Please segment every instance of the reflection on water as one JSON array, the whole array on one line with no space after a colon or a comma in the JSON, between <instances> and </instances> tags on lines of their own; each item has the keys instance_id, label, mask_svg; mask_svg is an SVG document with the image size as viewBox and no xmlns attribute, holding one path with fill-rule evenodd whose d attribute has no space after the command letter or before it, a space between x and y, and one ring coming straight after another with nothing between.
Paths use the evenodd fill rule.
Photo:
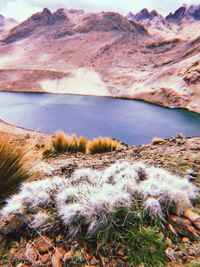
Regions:
<instances>
[{"instance_id":1,"label":"reflection on water","mask_svg":"<svg viewBox=\"0 0 200 267\"><path fill-rule=\"evenodd\" d=\"M98 136L108 136L119 139L130 144L141 144L150 142L153 137L169 137L174 136L181 132L187 136L200 135L200 115L196 114L180 109L169 109L146 103L140 101L119 99L115 99L100 97L79 96L67 95L44 94L28 93L0 93L0 118L14 124L24 127L49 133L53 133L57 130L62 130L69 134L85 135L90 138Z\"/></svg>"}]
</instances>

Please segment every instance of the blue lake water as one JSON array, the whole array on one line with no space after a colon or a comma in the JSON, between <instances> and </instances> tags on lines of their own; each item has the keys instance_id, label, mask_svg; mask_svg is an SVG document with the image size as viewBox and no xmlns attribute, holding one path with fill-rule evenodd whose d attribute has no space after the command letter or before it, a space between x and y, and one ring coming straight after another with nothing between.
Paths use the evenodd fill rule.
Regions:
<instances>
[{"instance_id":1,"label":"blue lake water","mask_svg":"<svg viewBox=\"0 0 200 267\"><path fill-rule=\"evenodd\" d=\"M91 138L99 136L108 136L119 139L129 144L134 145L142 144L151 142L153 137L168 137L175 136L181 133L187 136L195 136L200 135L200 115L181 109L169 109L139 101L133 100L116 99L101 97L85 96L63 95L28 93L14 93L0 92L0 119L19 126L48 133L53 133L57 130L62 130L69 134L75 134Z\"/></svg>"}]
</instances>

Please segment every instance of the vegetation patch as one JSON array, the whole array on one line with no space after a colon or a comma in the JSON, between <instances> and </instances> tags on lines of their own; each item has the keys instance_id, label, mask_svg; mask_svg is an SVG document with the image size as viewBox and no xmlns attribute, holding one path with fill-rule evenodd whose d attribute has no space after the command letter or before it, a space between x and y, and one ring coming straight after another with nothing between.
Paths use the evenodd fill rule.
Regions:
<instances>
[{"instance_id":1,"label":"vegetation patch","mask_svg":"<svg viewBox=\"0 0 200 267\"><path fill-rule=\"evenodd\" d=\"M29 172L26 163L26 155L27 151L24 150L19 148L12 145L8 137L6 134L0 137L0 207L2 203L3 205L3 201L11 195L17 192L22 182L24 182L29 176Z\"/></svg>"},{"instance_id":2,"label":"vegetation patch","mask_svg":"<svg viewBox=\"0 0 200 267\"><path fill-rule=\"evenodd\" d=\"M43 154L44 157L48 156L52 153L63 153L67 152L71 153L75 153L79 152L84 153L89 153L93 154L98 153L103 153L110 152L118 150L121 146L120 142L106 137L100 137L95 139L91 141L89 140L85 137L81 137L79 138L75 135L71 136L67 136L65 133L61 132L57 132L53 137L50 144L44 149Z\"/></svg>"},{"instance_id":3,"label":"vegetation patch","mask_svg":"<svg viewBox=\"0 0 200 267\"><path fill-rule=\"evenodd\" d=\"M88 153L92 154L101 153L111 152L119 150L121 146L120 142L116 140L112 140L111 138L101 137L94 139L88 143L88 148L87 146L88 152Z\"/></svg>"},{"instance_id":4,"label":"vegetation patch","mask_svg":"<svg viewBox=\"0 0 200 267\"><path fill-rule=\"evenodd\" d=\"M70 178L55 177L23 184L19 192L11 198L7 200L7 204L1 211L2 218L6 218L11 214L15 214L25 221L26 229L32 230L35 234L39 232L46 235L61 233L67 237L79 238L95 245L97 251L101 251L106 252L122 250L126 261L130 261L130 266L138 266L143 263L146 266L161 266L165 260L162 230L168 215L175 210L180 213L187 207L191 205L190 201L198 196L198 189L186 179L181 179L162 169L148 166L140 162L131 164L127 162L118 162L103 170L99 171L87 168L76 170Z\"/></svg>"}]
</instances>

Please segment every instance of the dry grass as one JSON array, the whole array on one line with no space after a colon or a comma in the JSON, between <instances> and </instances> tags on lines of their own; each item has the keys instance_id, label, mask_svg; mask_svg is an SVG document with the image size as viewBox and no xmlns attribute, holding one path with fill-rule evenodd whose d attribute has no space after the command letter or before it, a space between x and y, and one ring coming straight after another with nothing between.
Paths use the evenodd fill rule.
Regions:
<instances>
[{"instance_id":1,"label":"dry grass","mask_svg":"<svg viewBox=\"0 0 200 267\"><path fill-rule=\"evenodd\" d=\"M95 139L94 139L88 143L88 153L92 154L99 153L103 153L115 151L119 150L121 146L120 142L116 140L112 140L111 138L105 137L100 137Z\"/></svg>"},{"instance_id":2,"label":"dry grass","mask_svg":"<svg viewBox=\"0 0 200 267\"><path fill-rule=\"evenodd\" d=\"M87 138L85 137L80 137L79 140L79 152L86 153L87 149L88 142L89 142Z\"/></svg>"},{"instance_id":3,"label":"dry grass","mask_svg":"<svg viewBox=\"0 0 200 267\"><path fill-rule=\"evenodd\" d=\"M79 138L75 135L71 136L67 136L65 133L60 131L61 132L57 132L53 137L50 144L46 147L45 148L43 152L43 156L46 156L50 154L51 153L64 153L66 152L75 153L79 152L86 153L87 146L88 140L86 137L81 137Z\"/></svg>"},{"instance_id":4,"label":"dry grass","mask_svg":"<svg viewBox=\"0 0 200 267\"><path fill-rule=\"evenodd\" d=\"M71 136L67 136L64 132L57 132L53 137L51 142L45 149L43 153L43 156L47 156L52 153L64 153L66 152L75 153L79 152L84 153L92 153L90 154L101 153L110 152L118 150L121 146L119 141L113 140L110 138L104 137L100 137L90 141L85 137L81 137L79 138L75 135Z\"/></svg>"},{"instance_id":5,"label":"dry grass","mask_svg":"<svg viewBox=\"0 0 200 267\"><path fill-rule=\"evenodd\" d=\"M27 151L25 149L21 149L11 144L11 142L9 139L7 134L4 134L4 135L0 137L0 204L1 206L1 201L4 201L4 199L17 192L22 182L26 180L29 176L29 172L26 163L26 155Z\"/></svg>"}]
</instances>

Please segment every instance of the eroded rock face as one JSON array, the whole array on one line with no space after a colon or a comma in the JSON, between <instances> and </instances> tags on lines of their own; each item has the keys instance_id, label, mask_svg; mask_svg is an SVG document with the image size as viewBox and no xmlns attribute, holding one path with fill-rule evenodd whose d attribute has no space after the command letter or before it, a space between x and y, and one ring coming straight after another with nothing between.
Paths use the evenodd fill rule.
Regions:
<instances>
[{"instance_id":1,"label":"eroded rock face","mask_svg":"<svg viewBox=\"0 0 200 267\"><path fill-rule=\"evenodd\" d=\"M191 84L200 84L200 61L199 61L195 63L189 68L187 70L184 74L184 78L185 82L186 82L190 85Z\"/></svg>"}]
</instances>

